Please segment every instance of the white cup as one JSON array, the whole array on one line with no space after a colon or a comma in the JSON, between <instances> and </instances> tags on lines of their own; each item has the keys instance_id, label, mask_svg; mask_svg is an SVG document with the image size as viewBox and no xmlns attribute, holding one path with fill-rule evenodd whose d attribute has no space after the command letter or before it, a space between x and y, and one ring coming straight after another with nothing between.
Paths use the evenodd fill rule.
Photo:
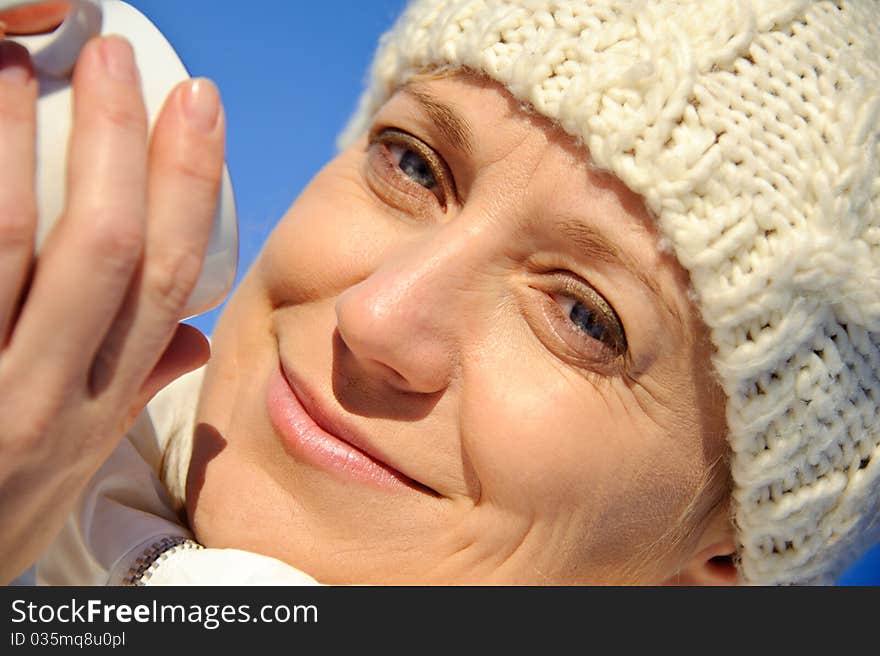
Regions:
<instances>
[{"instance_id":1,"label":"white cup","mask_svg":"<svg viewBox=\"0 0 880 656\"><path fill-rule=\"evenodd\" d=\"M172 47L155 26L135 8L118 0L71 0L72 9L62 24L52 34L8 37L27 47L31 54L40 85L37 114L37 197L39 212L36 243L38 248L63 210L66 181L66 153L71 124L71 96L70 75L80 50L89 39L99 34L119 34L129 40L133 48L143 84L144 100L151 125L157 116L166 97L176 84L190 77ZM201 275L190 297L186 310L186 317L207 311L220 303L232 288L237 268L238 252L237 220L233 193L228 171L224 165L223 181ZM0 0L0 11L26 5L39 4L39 0Z\"/></svg>"}]
</instances>

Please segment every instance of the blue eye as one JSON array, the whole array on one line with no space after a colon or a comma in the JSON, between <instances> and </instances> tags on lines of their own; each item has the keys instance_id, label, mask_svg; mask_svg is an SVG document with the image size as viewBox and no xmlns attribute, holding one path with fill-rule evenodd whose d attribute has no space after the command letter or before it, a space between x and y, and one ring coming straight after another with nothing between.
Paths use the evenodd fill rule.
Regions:
<instances>
[{"instance_id":1,"label":"blue eye","mask_svg":"<svg viewBox=\"0 0 880 656\"><path fill-rule=\"evenodd\" d=\"M553 298L562 308L571 323L580 331L592 338L605 343L613 340L608 328L600 314L590 307L572 297L553 293Z\"/></svg>"},{"instance_id":2,"label":"blue eye","mask_svg":"<svg viewBox=\"0 0 880 656\"><path fill-rule=\"evenodd\" d=\"M389 151L403 173L405 174L415 182L429 190L434 190L437 186L437 181L432 171L429 163L420 155L414 151L397 144L389 144Z\"/></svg>"},{"instance_id":3,"label":"blue eye","mask_svg":"<svg viewBox=\"0 0 880 656\"><path fill-rule=\"evenodd\" d=\"M387 202L409 212L418 211L433 211L436 206L423 204L423 199L434 196L443 212L447 211L447 202L457 200L457 196L454 179L448 166L439 154L425 142L406 132L395 128L373 129L369 137L368 175L376 175L374 189Z\"/></svg>"},{"instance_id":4,"label":"blue eye","mask_svg":"<svg viewBox=\"0 0 880 656\"><path fill-rule=\"evenodd\" d=\"M596 321L596 317L594 312L580 303L575 303L569 315L570 320L579 328L583 331L599 341L603 341L606 333L604 326Z\"/></svg>"}]
</instances>

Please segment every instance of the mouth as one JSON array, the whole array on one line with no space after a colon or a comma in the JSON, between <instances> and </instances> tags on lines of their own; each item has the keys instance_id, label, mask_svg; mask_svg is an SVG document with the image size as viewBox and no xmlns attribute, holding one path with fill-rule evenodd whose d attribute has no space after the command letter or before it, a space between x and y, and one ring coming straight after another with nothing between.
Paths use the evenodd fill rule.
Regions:
<instances>
[{"instance_id":1,"label":"mouth","mask_svg":"<svg viewBox=\"0 0 880 656\"><path fill-rule=\"evenodd\" d=\"M355 481L376 489L395 492L414 490L434 496L440 496L436 491L408 476L389 462L389 458L378 450L364 434L345 422L343 418L334 413L281 361L279 368L273 372L267 391L266 401L270 420L286 452L295 459L332 474L346 481Z\"/></svg>"}]
</instances>

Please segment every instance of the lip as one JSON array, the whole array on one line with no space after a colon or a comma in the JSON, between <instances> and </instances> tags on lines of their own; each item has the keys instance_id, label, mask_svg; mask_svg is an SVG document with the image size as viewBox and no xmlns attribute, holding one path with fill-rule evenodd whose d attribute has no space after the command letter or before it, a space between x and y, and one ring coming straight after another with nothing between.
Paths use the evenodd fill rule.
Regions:
<instances>
[{"instance_id":1,"label":"lip","mask_svg":"<svg viewBox=\"0 0 880 656\"><path fill-rule=\"evenodd\" d=\"M436 496L436 492L408 476L390 464L370 443L369 439L329 411L314 394L282 362L269 381L266 398L269 417L286 451L296 459L333 474L344 480L355 481L377 489L392 491L416 490Z\"/></svg>"}]
</instances>

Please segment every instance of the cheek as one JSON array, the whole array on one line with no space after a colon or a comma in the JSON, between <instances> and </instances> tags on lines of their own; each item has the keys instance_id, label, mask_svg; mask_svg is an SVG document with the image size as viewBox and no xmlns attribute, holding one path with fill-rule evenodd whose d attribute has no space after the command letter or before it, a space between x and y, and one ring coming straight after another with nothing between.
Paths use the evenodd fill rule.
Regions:
<instances>
[{"instance_id":1,"label":"cheek","mask_svg":"<svg viewBox=\"0 0 880 656\"><path fill-rule=\"evenodd\" d=\"M277 226L264 247L257 265L261 283L273 305L303 303L336 295L367 277L400 235L400 223L389 219L372 197L361 173L363 153L354 148L340 155L317 175L297 199Z\"/></svg>"},{"instance_id":2,"label":"cheek","mask_svg":"<svg viewBox=\"0 0 880 656\"><path fill-rule=\"evenodd\" d=\"M552 364L551 360L520 347L515 354L486 353L475 357L462 413L464 449L480 484L481 502L531 517L531 521L563 526L565 531L576 534L586 562L621 565L636 557L640 549L664 534L687 503L689 494L695 487L695 453L674 443L667 433L633 407L628 389L617 381L601 380L597 384Z\"/></svg>"},{"instance_id":3,"label":"cheek","mask_svg":"<svg viewBox=\"0 0 880 656\"><path fill-rule=\"evenodd\" d=\"M523 326L514 313L515 321L506 321L506 314L494 321L492 334L463 357L461 418L463 447L472 463L484 495L498 499L514 499L533 508L561 503L580 504L625 461L624 454L638 439L630 420L614 394L608 394L605 387L614 383L602 379L599 388L582 376L567 368L539 345L527 326Z\"/></svg>"}]
</instances>

